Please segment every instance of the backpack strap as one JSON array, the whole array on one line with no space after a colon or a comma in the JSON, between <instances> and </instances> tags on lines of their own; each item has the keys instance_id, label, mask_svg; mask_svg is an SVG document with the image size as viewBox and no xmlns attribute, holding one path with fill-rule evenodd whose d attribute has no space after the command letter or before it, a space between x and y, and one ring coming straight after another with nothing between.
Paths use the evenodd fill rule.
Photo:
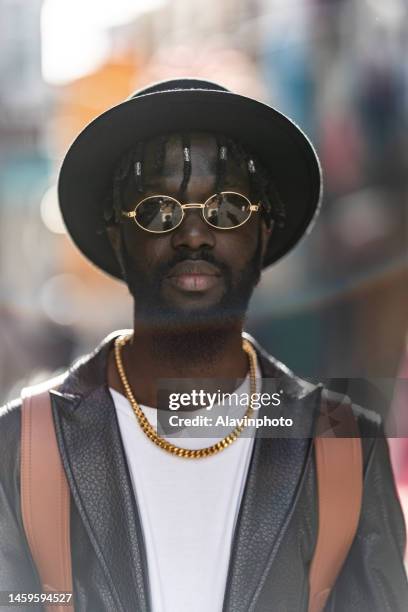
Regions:
<instances>
[{"instance_id":1,"label":"backpack strap","mask_svg":"<svg viewBox=\"0 0 408 612\"><path fill-rule=\"evenodd\" d=\"M314 444L317 476L318 496L318 531L316 545L309 575L309 605L308 612L322 612L350 549L358 527L362 501L363 483L363 472L362 449L357 422L354 416L350 399L345 396L339 404L337 394L323 390L321 408Z\"/></svg>"},{"instance_id":2,"label":"backpack strap","mask_svg":"<svg viewBox=\"0 0 408 612\"><path fill-rule=\"evenodd\" d=\"M52 413L49 388L32 387L24 389L22 393L21 448L21 505L23 522L28 543L41 581L43 592L72 592L72 578L70 540L70 494L58 447ZM75 608L71 605L45 604L44 609L48 611L73 612Z\"/></svg>"}]
</instances>

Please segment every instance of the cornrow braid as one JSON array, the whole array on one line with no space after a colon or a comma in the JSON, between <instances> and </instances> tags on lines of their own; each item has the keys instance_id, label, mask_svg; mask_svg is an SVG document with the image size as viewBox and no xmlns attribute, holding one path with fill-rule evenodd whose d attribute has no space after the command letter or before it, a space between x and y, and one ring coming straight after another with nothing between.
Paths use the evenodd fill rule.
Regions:
<instances>
[{"instance_id":1,"label":"cornrow braid","mask_svg":"<svg viewBox=\"0 0 408 612\"><path fill-rule=\"evenodd\" d=\"M134 174L135 184L136 190L140 193L144 192L143 179L143 172L144 150L144 142L142 141L137 143L135 151L133 169L134 167Z\"/></svg>"},{"instance_id":2,"label":"cornrow braid","mask_svg":"<svg viewBox=\"0 0 408 612\"><path fill-rule=\"evenodd\" d=\"M240 164L244 158L245 154L241 146L235 141L232 138L228 137L226 139L226 144L227 144L230 155L230 157L236 162L234 163Z\"/></svg>"},{"instance_id":3,"label":"cornrow braid","mask_svg":"<svg viewBox=\"0 0 408 612\"><path fill-rule=\"evenodd\" d=\"M227 140L222 136L217 136L216 140L217 146L216 176L215 179L215 192L218 193L222 191L224 183L226 172L228 155Z\"/></svg>"},{"instance_id":4,"label":"cornrow braid","mask_svg":"<svg viewBox=\"0 0 408 612\"><path fill-rule=\"evenodd\" d=\"M276 224L279 229L285 228L287 216L286 212L286 208L283 202L280 197L279 193L272 182L268 182L268 189L271 196L270 196L274 203L272 213L272 217Z\"/></svg>"},{"instance_id":5,"label":"cornrow braid","mask_svg":"<svg viewBox=\"0 0 408 612\"><path fill-rule=\"evenodd\" d=\"M117 223L119 222L122 206L121 188L123 183L129 175L132 158L131 154L128 154L123 157L117 167L113 180L113 191L112 195L113 201L113 208L112 210L110 198L107 199L104 209L104 219L107 224Z\"/></svg>"},{"instance_id":6,"label":"cornrow braid","mask_svg":"<svg viewBox=\"0 0 408 612\"><path fill-rule=\"evenodd\" d=\"M260 179L260 175L255 164L254 159L246 156L246 163L247 169L250 185L251 193L255 194L255 200L262 200L265 208L267 197L266 199L262 187L262 182Z\"/></svg>"},{"instance_id":7,"label":"cornrow braid","mask_svg":"<svg viewBox=\"0 0 408 612\"><path fill-rule=\"evenodd\" d=\"M179 188L179 196L182 196L184 194L189 182L191 174L192 167L191 160L191 145L190 136L187 134L182 134L183 161L183 178Z\"/></svg>"},{"instance_id":8,"label":"cornrow braid","mask_svg":"<svg viewBox=\"0 0 408 612\"><path fill-rule=\"evenodd\" d=\"M283 229L286 221L286 210L277 190L276 189L273 182L267 174L262 166L258 163L255 172L253 172L251 161L249 159L248 166L250 174L250 180L252 175L254 179L254 183L258 192L260 201L263 203L264 209L269 221L273 220L276 225L279 229Z\"/></svg>"},{"instance_id":9,"label":"cornrow braid","mask_svg":"<svg viewBox=\"0 0 408 612\"><path fill-rule=\"evenodd\" d=\"M262 209L261 211L264 219L268 226L270 226L272 220L274 220L273 207L267 191L267 183L261 165L255 157L250 155L245 149L242 144L229 138L228 142L233 158L237 164L245 164L247 170L251 193L254 200L262 202Z\"/></svg>"},{"instance_id":10,"label":"cornrow braid","mask_svg":"<svg viewBox=\"0 0 408 612\"><path fill-rule=\"evenodd\" d=\"M266 189L266 184L260 168L253 158L247 158L247 163L248 173L251 189L257 200L262 202L262 213L266 223L269 227L273 218L273 208Z\"/></svg>"}]
</instances>

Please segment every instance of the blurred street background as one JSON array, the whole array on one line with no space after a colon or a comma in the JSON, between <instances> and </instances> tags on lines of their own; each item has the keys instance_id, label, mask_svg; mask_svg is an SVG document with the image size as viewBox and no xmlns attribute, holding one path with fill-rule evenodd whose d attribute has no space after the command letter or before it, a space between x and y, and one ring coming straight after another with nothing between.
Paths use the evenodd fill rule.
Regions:
<instances>
[{"instance_id":1,"label":"blurred street background","mask_svg":"<svg viewBox=\"0 0 408 612\"><path fill-rule=\"evenodd\" d=\"M395 419L402 419L408 406L408 366L407 345L408 315L407 249L408 175L408 0L194 0L0 0L0 405L18 394L23 386L46 378L95 346L111 330L132 325L131 301L126 289L88 264L71 243L60 219L55 185L60 164L71 141L90 120L149 82L177 76L201 76L268 103L290 116L311 138L321 159L325 180L324 206L316 227L297 250L266 272L253 300L247 327L271 353L303 376L328 382L336 389L355 392L358 401L367 403L367 387L357 381L366 380L376 398L380 394L388 411L400 409ZM394 463L402 498L408 497L408 452L405 438L391 441Z\"/></svg>"}]
</instances>

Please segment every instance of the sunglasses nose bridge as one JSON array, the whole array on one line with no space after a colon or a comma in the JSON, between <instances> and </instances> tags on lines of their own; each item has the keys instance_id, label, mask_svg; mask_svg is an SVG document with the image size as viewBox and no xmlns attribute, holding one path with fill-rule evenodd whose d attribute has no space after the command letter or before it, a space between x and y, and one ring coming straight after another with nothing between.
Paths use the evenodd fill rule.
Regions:
<instances>
[{"instance_id":1,"label":"sunglasses nose bridge","mask_svg":"<svg viewBox=\"0 0 408 612\"><path fill-rule=\"evenodd\" d=\"M195 211L196 209L196 213L191 216L195 217L202 221L206 221L204 214L205 203L194 203L190 203L180 204L182 211L182 219L179 225L180 225L182 221L185 221L187 212L190 210Z\"/></svg>"},{"instance_id":2,"label":"sunglasses nose bridge","mask_svg":"<svg viewBox=\"0 0 408 612\"><path fill-rule=\"evenodd\" d=\"M185 204L181 205L183 209L191 209L196 208L200 209L204 208L204 204L200 203L187 203L189 204Z\"/></svg>"}]
</instances>

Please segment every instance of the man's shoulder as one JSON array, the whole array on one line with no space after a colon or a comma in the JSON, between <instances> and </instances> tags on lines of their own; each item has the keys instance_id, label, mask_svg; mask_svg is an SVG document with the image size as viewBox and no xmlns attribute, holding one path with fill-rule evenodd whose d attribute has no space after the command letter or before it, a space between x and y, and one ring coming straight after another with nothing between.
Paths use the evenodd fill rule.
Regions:
<instances>
[{"instance_id":1,"label":"man's shoulder","mask_svg":"<svg viewBox=\"0 0 408 612\"><path fill-rule=\"evenodd\" d=\"M332 411L347 404L351 405L352 410L359 427L362 436L369 437L377 437L384 426L384 420L387 413L387 409L384 398L380 396L372 397L370 393L371 387L370 382L364 379L360 379L359 393L354 393L352 388L339 392L330 388L330 384L326 386L321 385L324 390L324 395L327 400L332 406Z\"/></svg>"},{"instance_id":2,"label":"man's shoulder","mask_svg":"<svg viewBox=\"0 0 408 612\"><path fill-rule=\"evenodd\" d=\"M67 383L71 377L75 377L82 367L89 363L102 349L111 338L110 334L92 351L79 356L62 372L54 374L47 379L39 383L32 385L26 388L32 393L39 393L48 389L52 389ZM14 428L21 418L22 396L10 400L0 407L0 432L7 436L4 432L10 428ZM24 389L21 394L24 394Z\"/></svg>"},{"instance_id":3,"label":"man's shoulder","mask_svg":"<svg viewBox=\"0 0 408 612\"><path fill-rule=\"evenodd\" d=\"M263 379L270 379L278 382L284 391L286 397L296 399L302 399L308 395L317 388L317 385L298 376L287 366L269 353L257 340L248 333L244 332L243 336L250 341L256 350L259 363Z\"/></svg>"},{"instance_id":4,"label":"man's shoulder","mask_svg":"<svg viewBox=\"0 0 408 612\"><path fill-rule=\"evenodd\" d=\"M322 395L330 404L332 410L336 410L346 403L351 405L362 438L374 438L383 436L384 420L388 412L387 400L378 388L370 380L362 378L348 378L319 381L308 380L298 375L282 362L270 354L250 334L244 334L255 347L259 358L264 378L278 378L285 390L287 396L301 400L305 398L314 392Z\"/></svg>"}]
</instances>

